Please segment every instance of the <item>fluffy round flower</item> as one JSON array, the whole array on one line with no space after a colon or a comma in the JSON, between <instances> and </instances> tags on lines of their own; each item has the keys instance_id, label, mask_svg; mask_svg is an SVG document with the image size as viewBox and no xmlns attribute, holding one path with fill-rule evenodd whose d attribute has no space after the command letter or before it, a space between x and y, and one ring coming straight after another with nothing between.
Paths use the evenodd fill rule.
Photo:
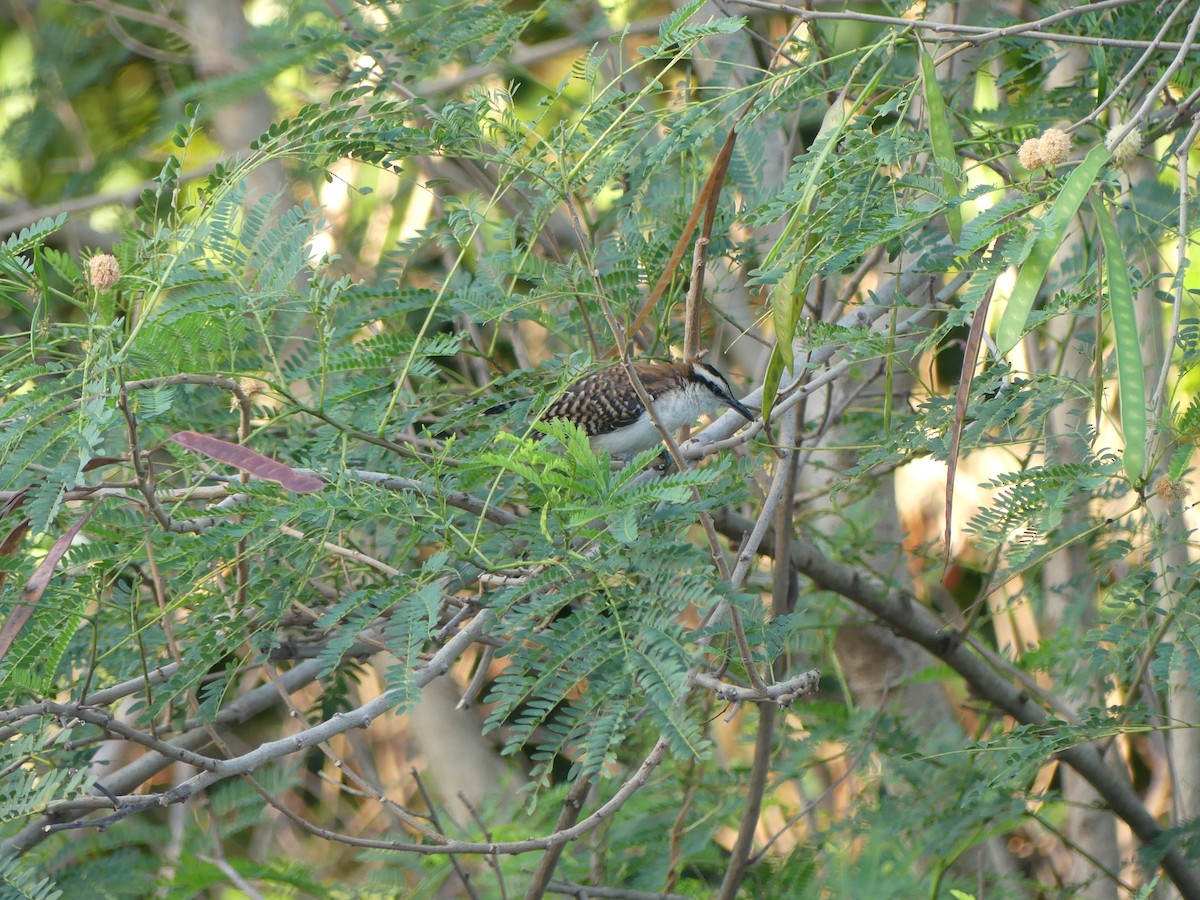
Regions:
<instances>
[{"instance_id":1,"label":"fluffy round flower","mask_svg":"<svg viewBox=\"0 0 1200 900\"><path fill-rule=\"evenodd\" d=\"M1042 164L1046 166L1056 166L1066 160L1071 148L1071 137L1064 131L1057 128L1050 128L1039 138L1039 148Z\"/></svg>"},{"instance_id":2,"label":"fluffy round flower","mask_svg":"<svg viewBox=\"0 0 1200 900\"><path fill-rule=\"evenodd\" d=\"M1154 490L1159 499L1166 504L1176 504L1188 498L1190 491L1186 484L1179 482L1172 482L1167 475L1161 475L1155 485Z\"/></svg>"},{"instance_id":3,"label":"fluffy round flower","mask_svg":"<svg viewBox=\"0 0 1200 900\"><path fill-rule=\"evenodd\" d=\"M1023 167L1030 170L1040 168L1043 164L1040 138L1032 138L1025 141L1020 147L1018 151L1018 160Z\"/></svg>"},{"instance_id":4,"label":"fluffy round flower","mask_svg":"<svg viewBox=\"0 0 1200 900\"><path fill-rule=\"evenodd\" d=\"M120 267L117 259L112 254L99 254L89 259L89 282L98 291L105 291L110 289L118 282L120 275Z\"/></svg>"},{"instance_id":5,"label":"fluffy round flower","mask_svg":"<svg viewBox=\"0 0 1200 900\"><path fill-rule=\"evenodd\" d=\"M1125 165L1133 159L1141 149L1145 137L1140 127L1135 127L1118 143L1117 138L1126 128L1125 123L1117 123L1110 128L1107 134L1105 142L1106 146L1113 155L1113 159L1116 164L1121 166Z\"/></svg>"}]
</instances>

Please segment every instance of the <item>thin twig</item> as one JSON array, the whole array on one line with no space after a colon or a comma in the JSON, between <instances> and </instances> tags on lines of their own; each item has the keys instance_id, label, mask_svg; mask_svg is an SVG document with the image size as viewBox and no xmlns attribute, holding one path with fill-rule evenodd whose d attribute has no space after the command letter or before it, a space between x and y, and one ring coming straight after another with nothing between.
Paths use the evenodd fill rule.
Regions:
<instances>
[{"instance_id":1,"label":"thin twig","mask_svg":"<svg viewBox=\"0 0 1200 900\"><path fill-rule=\"evenodd\" d=\"M853 773L872 748L874 735L885 713L885 706L880 703L879 710L872 720L870 729L863 739L861 747L844 771L836 778L814 799L797 812L770 837L750 860L751 865L757 864L780 838L803 818L807 816ZM833 757L829 760L818 763L824 765L837 757Z\"/></svg>"},{"instance_id":2,"label":"thin twig","mask_svg":"<svg viewBox=\"0 0 1200 900\"><path fill-rule=\"evenodd\" d=\"M1179 47L1175 57L1166 68L1156 83L1147 91L1142 103L1134 114L1124 123L1124 127L1116 134L1106 140L1107 146L1114 147L1120 144L1125 137L1147 120L1154 104L1159 98L1160 92L1164 90L1194 48L1197 34L1200 29L1200 7L1198 7L1186 33L1183 44Z\"/></svg>"},{"instance_id":3,"label":"thin twig","mask_svg":"<svg viewBox=\"0 0 1200 900\"><path fill-rule=\"evenodd\" d=\"M475 702L482 690L486 682L494 655L494 647L484 645L472 676L455 708L460 711L470 708Z\"/></svg>"},{"instance_id":4,"label":"thin twig","mask_svg":"<svg viewBox=\"0 0 1200 900\"><path fill-rule=\"evenodd\" d=\"M544 852L534 872L526 892L526 900L540 900L546 892L565 845L565 842L549 848ZM579 778L572 786L563 802L555 828L559 832L575 824L592 785L591 778Z\"/></svg>"},{"instance_id":5,"label":"thin twig","mask_svg":"<svg viewBox=\"0 0 1200 900\"><path fill-rule=\"evenodd\" d=\"M771 684L761 689L744 687L730 683L703 672L696 675L694 680L697 685L712 691L719 698L726 701L738 703L745 702L772 703L782 706L789 706L798 698L815 693L819 683L820 673L816 668Z\"/></svg>"},{"instance_id":6,"label":"thin twig","mask_svg":"<svg viewBox=\"0 0 1200 900\"><path fill-rule=\"evenodd\" d=\"M426 805L431 823L438 832L444 833L435 805L425 786L418 770L413 766L409 772L417 787L419 793ZM470 874L465 870L456 854L449 854L451 865L459 879L462 886L469 896L478 900L478 896L470 882Z\"/></svg>"},{"instance_id":7,"label":"thin twig","mask_svg":"<svg viewBox=\"0 0 1200 900\"><path fill-rule=\"evenodd\" d=\"M1097 120L1116 98L1122 95L1124 91L1149 60L1151 56L1162 48L1163 37L1186 7L1184 3L1173 4L1172 9L1162 23L1154 39L1103 101L1089 114L1066 130L1070 133L1081 127Z\"/></svg>"},{"instance_id":8,"label":"thin twig","mask_svg":"<svg viewBox=\"0 0 1200 900\"><path fill-rule=\"evenodd\" d=\"M1177 150L1179 194L1175 271L1173 281L1173 298L1171 322L1165 348L1164 359L1150 404L1149 422L1157 423L1164 412L1170 371L1174 363L1173 352L1178 343L1185 292L1184 278L1189 262L1189 244L1191 237L1189 229L1188 196L1190 188L1189 155L1200 131L1200 116L1198 114ZM1155 442L1153 434L1147 444L1153 448Z\"/></svg>"},{"instance_id":9,"label":"thin twig","mask_svg":"<svg viewBox=\"0 0 1200 900\"><path fill-rule=\"evenodd\" d=\"M747 799L744 805L738 832L725 874L716 897L720 900L735 900L750 858L768 777L772 767L772 744L776 707L764 704L759 706L754 755L749 778L745 785Z\"/></svg>"},{"instance_id":10,"label":"thin twig","mask_svg":"<svg viewBox=\"0 0 1200 900\"><path fill-rule=\"evenodd\" d=\"M479 828L485 840L493 841L492 833L476 808L470 801L463 791L459 791L457 796ZM493 854L484 854L485 859L496 875L499 891L500 900L507 900L507 892L502 868L497 857Z\"/></svg>"},{"instance_id":11,"label":"thin twig","mask_svg":"<svg viewBox=\"0 0 1200 900\"><path fill-rule=\"evenodd\" d=\"M653 892L603 886L579 885L564 881L552 881L547 887L548 892L576 898L580 900L589 900L589 898L602 898L602 900L689 900L683 895L667 892Z\"/></svg>"},{"instance_id":12,"label":"thin twig","mask_svg":"<svg viewBox=\"0 0 1200 900\"><path fill-rule=\"evenodd\" d=\"M1144 49L1156 43L1152 41L1122 39L1043 31L1033 28L1040 23L1024 23L999 29L904 18L847 11L826 11L810 10L782 3L759 0L731 0L737 5L795 16L803 20L849 21L891 26L905 30L916 29L931 33L921 39L932 42L963 41L965 46L973 46L1018 35L1029 39L1114 48ZM1098 8L1113 8L1144 2L1144 0L1109 0L1102 4L1087 4L1073 8L1072 14L1080 14ZM1164 50L1179 50L1189 45L1185 43L1163 42L1158 47ZM943 62L946 58L945 53L936 60L935 64ZM959 53L963 48L955 48L952 52Z\"/></svg>"},{"instance_id":13,"label":"thin twig","mask_svg":"<svg viewBox=\"0 0 1200 900\"><path fill-rule=\"evenodd\" d=\"M254 900L265 900L264 896L253 887L226 859L197 854L196 858L215 866L227 877L233 886Z\"/></svg>"}]
</instances>

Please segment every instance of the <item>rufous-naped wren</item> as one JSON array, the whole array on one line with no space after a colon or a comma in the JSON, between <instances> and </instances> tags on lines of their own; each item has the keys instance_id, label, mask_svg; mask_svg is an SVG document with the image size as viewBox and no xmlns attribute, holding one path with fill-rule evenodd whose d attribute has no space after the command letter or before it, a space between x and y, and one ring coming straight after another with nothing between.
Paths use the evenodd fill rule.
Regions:
<instances>
[{"instance_id":1,"label":"rufous-naped wren","mask_svg":"<svg viewBox=\"0 0 1200 900\"><path fill-rule=\"evenodd\" d=\"M542 420L565 419L577 425L588 435L593 449L604 449L614 456L628 456L653 447L662 442L662 436L640 398L623 365L615 365L576 380L541 415ZM717 369L701 361L686 362L633 362L633 367L664 428L671 431L692 423L701 415L714 412L722 405L730 407L749 421L756 415L734 396L728 381Z\"/></svg>"}]
</instances>

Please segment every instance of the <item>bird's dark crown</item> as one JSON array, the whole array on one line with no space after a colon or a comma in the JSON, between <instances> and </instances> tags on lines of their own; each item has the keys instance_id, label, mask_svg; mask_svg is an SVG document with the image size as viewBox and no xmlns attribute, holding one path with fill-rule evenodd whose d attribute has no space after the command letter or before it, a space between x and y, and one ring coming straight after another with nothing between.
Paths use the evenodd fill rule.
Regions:
<instances>
[{"instance_id":1,"label":"bird's dark crown","mask_svg":"<svg viewBox=\"0 0 1200 900\"><path fill-rule=\"evenodd\" d=\"M704 386L722 401L732 397L732 389L726 378L714 367L706 363L698 361L694 361L689 365L688 378L690 382Z\"/></svg>"}]
</instances>

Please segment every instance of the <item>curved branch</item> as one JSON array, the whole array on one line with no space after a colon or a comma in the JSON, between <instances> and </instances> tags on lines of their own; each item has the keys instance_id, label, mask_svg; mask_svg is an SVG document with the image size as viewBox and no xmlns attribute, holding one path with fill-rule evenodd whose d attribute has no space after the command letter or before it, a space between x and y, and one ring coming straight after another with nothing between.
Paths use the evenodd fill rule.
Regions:
<instances>
[{"instance_id":1,"label":"curved branch","mask_svg":"<svg viewBox=\"0 0 1200 900\"><path fill-rule=\"evenodd\" d=\"M986 700L1022 724L1044 726L1050 738L1063 734L1025 688L1014 683L952 630L942 623L910 593L889 587L881 579L830 559L815 546L803 540L792 540L790 550L795 568L822 588L839 594L877 617L898 635L924 648L959 673L978 697ZM1164 847L1161 865L1184 898L1200 898L1200 873L1192 866L1178 846L1143 805L1127 780L1121 778L1106 764L1094 743L1072 745L1052 752L1087 780L1144 845ZM728 532L737 537L751 526L750 519L730 514L721 520Z\"/></svg>"},{"instance_id":2,"label":"curved branch","mask_svg":"<svg viewBox=\"0 0 1200 900\"><path fill-rule=\"evenodd\" d=\"M211 767L168 791L150 796L122 797L122 807L102 825L156 806L165 806L184 801L210 786L233 776L251 774L269 763L314 746L356 728L367 728L373 720L394 708L393 691L386 691L350 713L338 713L329 719L289 737L265 743L250 752L224 760L214 760ZM451 663L481 634L491 619L491 611L485 609L443 646L419 671L411 682L418 690L447 672ZM102 823L88 821L46 825L47 833L75 828L95 826ZM276 700L277 683L282 684L288 673L265 686ZM311 660L315 674L327 664L321 660ZM289 693L296 688L285 687L284 693ZM62 807L52 807L49 814Z\"/></svg>"},{"instance_id":3,"label":"curved branch","mask_svg":"<svg viewBox=\"0 0 1200 900\"><path fill-rule=\"evenodd\" d=\"M969 45L977 45L1009 37L1019 36L1030 39L1115 48L1143 49L1153 46L1162 50L1177 51L1188 46L1181 42L1160 42L1102 37L1043 31L1041 27L1063 17L1062 12L1038 21L997 28L920 20L848 11L825 11L802 8L783 3L760 0L733 0L736 5L794 16L803 21L852 21L890 26L906 30L915 29L927 32L921 39L930 42L943 42L959 41ZM1143 0L1105 0L1101 2L1075 7L1067 13L1073 15L1136 4Z\"/></svg>"},{"instance_id":4,"label":"curved branch","mask_svg":"<svg viewBox=\"0 0 1200 900\"><path fill-rule=\"evenodd\" d=\"M820 674L819 670L814 668L793 677L766 685L762 689L744 687L732 684L705 673L698 673L694 679L696 684L714 692L718 698L730 702L771 702L783 707L790 706L796 699L813 694L818 688Z\"/></svg>"}]
</instances>

